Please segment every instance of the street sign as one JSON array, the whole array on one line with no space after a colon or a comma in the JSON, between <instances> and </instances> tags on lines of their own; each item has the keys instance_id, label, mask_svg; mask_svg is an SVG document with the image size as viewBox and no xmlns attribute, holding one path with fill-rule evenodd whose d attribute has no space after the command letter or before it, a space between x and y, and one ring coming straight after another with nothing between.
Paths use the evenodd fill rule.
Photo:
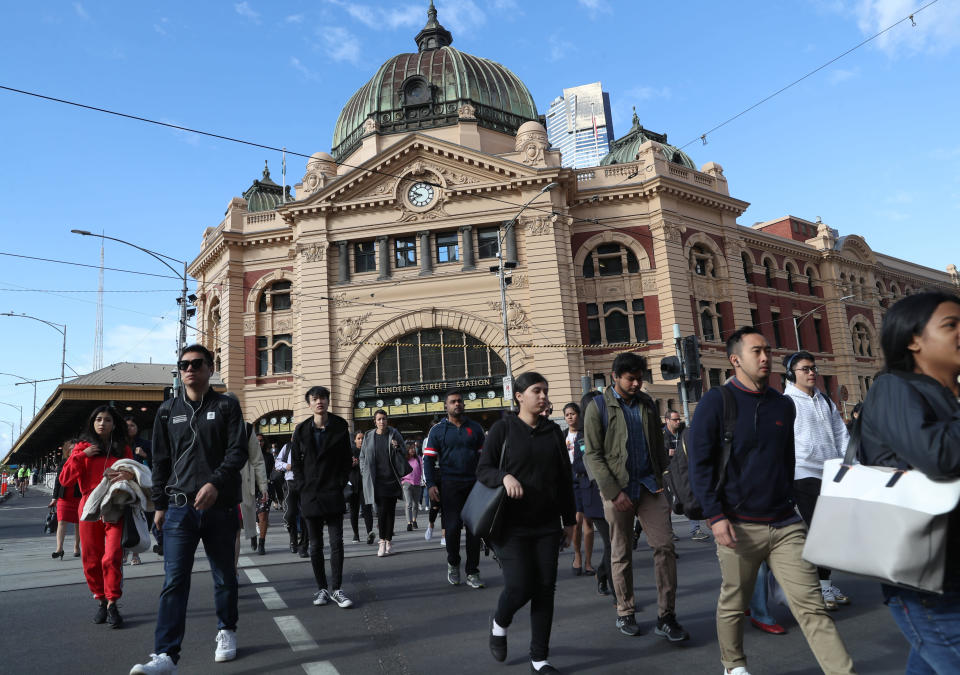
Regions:
<instances>
[{"instance_id":1,"label":"street sign","mask_svg":"<svg viewBox=\"0 0 960 675\"><path fill-rule=\"evenodd\" d=\"M511 376L504 376L503 379L503 396L504 400L508 403L513 400L513 381Z\"/></svg>"}]
</instances>

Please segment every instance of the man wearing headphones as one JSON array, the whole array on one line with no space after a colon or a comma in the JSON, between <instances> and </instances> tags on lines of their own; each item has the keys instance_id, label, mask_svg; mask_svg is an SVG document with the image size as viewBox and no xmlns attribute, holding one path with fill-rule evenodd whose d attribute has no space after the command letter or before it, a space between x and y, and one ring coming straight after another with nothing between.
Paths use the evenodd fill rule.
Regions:
<instances>
[{"instance_id":1,"label":"man wearing headphones","mask_svg":"<svg viewBox=\"0 0 960 675\"><path fill-rule=\"evenodd\" d=\"M785 395L791 398L796 408L796 416L794 424L795 442L794 500L803 519L809 527L820 491L824 460L844 457L849 436L841 415L829 397L815 387L818 371L813 355L804 350L785 356L783 361L786 381ZM836 610L839 605L849 604L850 600L831 581L831 573L829 569L817 567L825 606L829 610Z\"/></svg>"}]
</instances>

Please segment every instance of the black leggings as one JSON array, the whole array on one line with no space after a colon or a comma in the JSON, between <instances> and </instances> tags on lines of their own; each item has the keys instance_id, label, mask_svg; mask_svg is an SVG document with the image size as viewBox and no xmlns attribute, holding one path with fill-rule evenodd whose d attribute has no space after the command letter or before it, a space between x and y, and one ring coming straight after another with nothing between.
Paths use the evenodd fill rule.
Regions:
<instances>
[{"instance_id":1,"label":"black leggings","mask_svg":"<svg viewBox=\"0 0 960 675\"><path fill-rule=\"evenodd\" d=\"M354 491L349 498L350 521L354 537L359 538L359 518L361 511L362 513L368 536L373 528L373 521L372 506L364 503L363 504L362 495L359 491Z\"/></svg>"},{"instance_id":2,"label":"black leggings","mask_svg":"<svg viewBox=\"0 0 960 675\"><path fill-rule=\"evenodd\" d=\"M562 531L558 529L537 533L518 532L507 528L494 548L501 563L504 580L504 588L500 595L495 616L496 623L505 628L511 624L515 613L529 601L531 606L530 612L531 630L530 657L534 662L548 659L550 635L552 624L557 567Z\"/></svg>"},{"instance_id":3,"label":"black leggings","mask_svg":"<svg viewBox=\"0 0 960 675\"><path fill-rule=\"evenodd\" d=\"M398 498L394 496L392 497L376 497L377 514L379 531L379 539L387 541L391 541L393 537L396 505Z\"/></svg>"},{"instance_id":4,"label":"black leggings","mask_svg":"<svg viewBox=\"0 0 960 675\"><path fill-rule=\"evenodd\" d=\"M795 480L793 485L794 499L801 516L809 528L812 522L815 506L821 490L821 480L812 477ZM831 578L831 569L817 566L818 577L822 582Z\"/></svg>"},{"instance_id":5,"label":"black leggings","mask_svg":"<svg viewBox=\"0 0 960 675\"><path fill-rule=\"evenodd\" d=\"M600 563L596 568L596 573L598 582L605 582L611 580L611 545L609 525L603 516L599 518L592 518L591 521L595 526L603 542L603 555Z\"/></svg>"},{"instance_id":6,"label":"black leggings","mask_svg":"<svg viewBox=\"0 0 960 675\"><path fill-rule=\"evenodd\" d=\"M309 536L309 552L311 563L318 589L328 589L323 550L323 526L326 525L330 541L330 558L332 590L339 590L342 586L342 576L344 556L343 537L343 514L337 514L324 517L311 517L301 516L306 525Z\"/></svg>"}]
</instances>

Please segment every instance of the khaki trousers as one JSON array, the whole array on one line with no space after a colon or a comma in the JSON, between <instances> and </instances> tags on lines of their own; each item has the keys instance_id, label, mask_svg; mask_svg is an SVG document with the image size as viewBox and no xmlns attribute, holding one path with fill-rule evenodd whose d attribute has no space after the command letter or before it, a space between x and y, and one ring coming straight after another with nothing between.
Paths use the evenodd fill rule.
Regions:
<instances>
[{"instance_id":1,"label":"khaki trousers","mask_svg":"<svg viewBox=\"0 0 960 675\"><path fill-rule=\"evenodd\" d=\"M677 585L676 561L669 504L663 492L652 494L644 490L640 499L633 502L633 508L629 511L621 512L615 508L612 501L603 498L604 516L610 528L611 550L611 577L617 600L617 616L633 615L635 611L634 587L632 568L632 556L633 522L635 517L639 519L650 546L653 550L655 579L657 587L659 616L675 612L676 589Z\"/></svg>"},{"instance_id":2,"label":"khaki trousers","mask_svg":"<svg viewBox=\"0 0 960 675\"><path fill-rule=\"evenodd\" d=\"M747 663L743 648L743 615L749 604L760 563L765 560L785 593L791 612L796 619L822 671L828 675L847 675L855 673L852 661L831 617L825 609L816 568L801 558L807 527L802 523L776 528L761 524L732 523L737 540L735 549L716 544L722 577L721 589L717 609L717 629L722 665L729 670Z\"/></svg>"}]
</instances>

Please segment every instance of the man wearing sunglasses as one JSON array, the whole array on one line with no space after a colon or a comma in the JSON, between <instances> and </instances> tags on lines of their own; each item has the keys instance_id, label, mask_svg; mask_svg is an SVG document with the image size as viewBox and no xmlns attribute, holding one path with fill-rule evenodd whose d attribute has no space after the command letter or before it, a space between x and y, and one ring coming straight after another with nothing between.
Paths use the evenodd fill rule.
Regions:
<instances>
[{"instance_id":1,"label":"man wearing sunglasses","mask_svg":"<svg viewBox=\"0 0 960 675\"><path fill-rule=\"evenodd\" d=\"M830 398L816 387L818 371L813 355L804 350L785 356L784 361L786 386L784 392L794 403L796 410L794 427L795 443L794 499L801 515L807 524L811 523L816 503L820 492L824 460L844 457L848 439L848 433L842 417ZM826 608L832 611L851 602L832 582L830 569L817 567L821 590Z\"/></svg>"},{"instance_id":2,"label":"man wearing sunglasses","mask_svg":"<svg viewBox=\"0 0 960 675\"><path fill-rule=\"evenodd\" d=\"M182 384L180 394L160 405L153 428L153 500L156 508L155 523L163 532L165 580L161 592L155 636L155 652L148 663L134 665L130 675L151 675L159 673L176 673L184 633L192 567L198 544L202 540L214 581L214 595L218 627L215 662L235 659L238 612L237 576L234 561L234 545L239 526L237 506L241 500L241 469L247 460L246 431L239 404L236 400L214 391L209 384L213 369L213 356L204 346L195 344L182 349L177 366Z\"/></svg>"}]
</instances>

